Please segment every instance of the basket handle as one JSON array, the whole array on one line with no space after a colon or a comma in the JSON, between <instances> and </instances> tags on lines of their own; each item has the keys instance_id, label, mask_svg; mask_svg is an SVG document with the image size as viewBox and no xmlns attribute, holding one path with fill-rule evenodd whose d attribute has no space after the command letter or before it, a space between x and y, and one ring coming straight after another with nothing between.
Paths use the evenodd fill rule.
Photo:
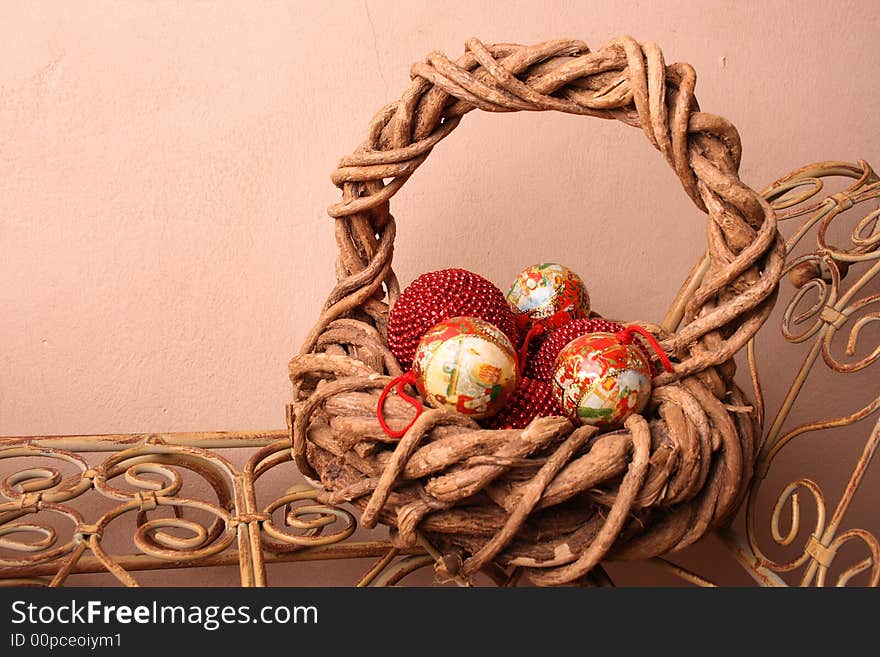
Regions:
<instances>
[{"instance_id":1,"label":"basket handle","mask_svg":"<svg viewBox=\"0 0 880 657\"><path fill-rule=\"evenodd\" d=\"M412 83L399 100L380 109L370 124L366 141L352 154L342 159L331 180L342 190L342 200L328 210L336 222L338 282L330 294L320 318L305 341L301 352L310 352L329 323L358 307L370 316L382 332L389 308L381 301L386 292L391 306L400 294L391 264L396 226L388 204L435 146L453 131L465 114L475 109L493 112L552 111L614 119L641 129L677 175L686 193L700 210L708 214L709 269L687 306L680 330L662 342L664 349L680 358L673 373L662 373L656 382L663 384L727 361L753 336L771 311L784 262L784 244L776 228L775 214L761 196L738 179L742 145L736 127L719 116L701 112L694 94L696 75L690 64L666 64L657 45L622 36L593 53L582 41L556 40L530 46L511 44L485 45L475 38L467 41L465 54L454 62L436 51L411 68Z\"/></svg>"}]
</instances>

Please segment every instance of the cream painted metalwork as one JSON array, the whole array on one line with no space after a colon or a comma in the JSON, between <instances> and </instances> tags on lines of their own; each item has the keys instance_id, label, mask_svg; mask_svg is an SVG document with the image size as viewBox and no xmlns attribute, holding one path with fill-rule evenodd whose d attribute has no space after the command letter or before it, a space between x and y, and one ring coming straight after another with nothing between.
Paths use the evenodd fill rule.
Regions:
<instances>
[{"instance_id":1,"label":"cream painted metalwork","mask_svg":"<svg viewBox=\"0 0 880 657\"><path fill-rule=\"evenodd\" d=\"M363 558L377 559L356 586L392 586L414 571L430 566L441 556L424 538L413 548L399 549L388 540L355 540L356 519L347 509L315 503L316 491L303 483L280 493L260 490L265 474L291 461L288 429L268 431L134 434L93 436L28 436L0 438L0 585L61 586L77 574L109 572L123 585L136 586L139 571L238 565L241 586L268 586L267 564ZM790 258L786 268L794 290L783 311L782 334L788 342L810 348L764 434L752 486L740 521L719 531L722 542L759 585L880 584L880 544L874 533L846 525L846 513L867 473L880 437L880 389L874 376L874 398L859 409L841 409L841 415L788 426L792 409L809 376L822 364L840 374L861 372L880 360L880 345L859 359L859 340L868 325L880 319L880 297L876 285L880 278L880 178L864 163L823 162L798 169L763 190L783 225L797 224L787 241ZM838 501L829 500L818 483L804 475L786 484L768 509L759 503L759 493L779 454L796 449L801 438L816 431L848 426L867 427L865 444ZM705 257L693 272L662 324L668 330L675 330L684 307L709 265ZM831 244L827 235L836 218L848 210L861 213L845 249ZM126 519L133 528L130 552L118 553L106 548L105 534ZM747 355L757 413L765 415L764 390L759 380L758 350L752 341ZM663 558L651 562L685 581L700 586L714 586L709 579ZM867 556L837 569L834 582L826 578L842 546L858 543ZM791 551L804 534L808 536L794 556L779 561L767 555L772 545ZM497 569L487 573L500 585L516 585L518 575ZM804 496L812 507L815 524L810 533L802 532ZM827 179L848 179L849 185L834 194L823 193ZM237 466L220 451L231 450L249 455L243 467ZM611 585L609 575L600 566L587 583ZM846 337L843 356L835 354L832 341L841 330ZM272 501L258 504L258 492L267 493ZM773 330L768 324L758 336ZM761 517L769 514L769 528Z\"/></svg>"}]
</instances>

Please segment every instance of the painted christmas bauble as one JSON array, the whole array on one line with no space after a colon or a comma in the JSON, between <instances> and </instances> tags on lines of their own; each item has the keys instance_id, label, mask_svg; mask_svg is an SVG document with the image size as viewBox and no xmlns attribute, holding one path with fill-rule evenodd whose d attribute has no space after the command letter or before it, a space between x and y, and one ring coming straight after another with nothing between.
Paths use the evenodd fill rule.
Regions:
<instances>
[{"instance_id":1,"label":"painted christmas bauble","mask_svg":"<svg viewBox=\"0 0 880 657\"><path fill-rule=\"evenodd\" d=\"M554 263L543 263L526 268L516 278L506 296L507 300L517 317L519 325L523 327L535 323L559 325L561 315L566 320L588 317L590 309L590 300L585 284L578 275L565 266Z\"/></svg>"},{"instance_id":2,"label":"painted christmas bauble","mask_svg":"<svg viewBox=\"0 0 880 657\"><path fill-rule=\"evenodd\" d=\"M497 415L484 422L484 427L492 429L521 429L527 427L534 418L560 415L560 410L555 400L549 383L523 377L520 381L506 404Z\"/></svg>"},{"instance_id":3,"label":"painted christmas bauble","mask_svg":"<svg viewBox=\"0 0 880 657\"><path fill-rule=\"evenodd\" d=\"M602 333L587 333L574 339L559 353L553 368L552 385L554 396L564 414L576 423L593 425L603 428L619 426L630 414L642 412L648 401L651 391L651 368L642 352L636 346L621 339L621 333Z\"/></svg>"},{"instance_id":4,"label":"painted christmas bauble","mask_svg":"<svg viewBox=\"0 0 880 657\"><path fill-rule=\"evenodd\" d=\"M511 342L503 332L488 322L473 317L455 317L440 322L426 333L419 342L413 361L412 369L419 392L427 404L435 408L447 408L478 419L494 415L503 407L516 387L518 377L516 352Z\"/></svg>"},{"instance_id":5,"label":"painted christmas bauble","mask_svg":"<svg viewBox=\"0 0 880 657\"><path fill-rule=\"evenodd\" d=\"M588 333L599 332L615 333L623 329L623 325L603 319L596 318L574 320L548 332L536 352L529 358L524 372L525 376L548 382L552 380L554 364L558 355L566 345L574 339Z\"/></svg>"},{"instance_id":6,"label":"painted christmas bauble","mask_svg":"<svg viewBox=\"0 0 880 657\"><path fill-rule=\"evenodd\" d=\"M420 275L403 292L393 307L389 317L388 330L388 341L390 349L405 371L410 368L419 341L431 327L448 318L464 316L479 318L494 325L503 332L512 344L519 344L519 333L515 318L500 289L483 277L463 269L446 269Z\"/></svg>"}]
</instances>

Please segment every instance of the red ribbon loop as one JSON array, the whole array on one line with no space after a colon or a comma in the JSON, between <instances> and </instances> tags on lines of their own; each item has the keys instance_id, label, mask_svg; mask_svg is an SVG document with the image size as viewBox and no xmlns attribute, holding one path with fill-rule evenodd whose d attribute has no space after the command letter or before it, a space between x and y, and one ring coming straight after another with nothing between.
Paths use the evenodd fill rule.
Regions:
<instances>
[{"instance_id":1,"label":"red ribbon loop","mask_svg":"<svg viewBox=\"0 0 880 657\"><path fill-rule=\"evenodd\" d=\"M659 358L665 370L670 373L674 371L672 363L667 355L653 335L639 325L630 325L617 333L618 338L625 344L631 344L633 339L633 334L636 333L645 339Z\"/></svg>"},{"instance_id":2,"label":"red ribbon loop","mask_svg":"<svg viewBox=\"0 0 880 657\"><path fill-rule=\"evenodd\" d=\"M396 377L389 382L383 390L379 398L376 411L378 420L380 425L387 435L393 438L400 438L404 436L409 429L415 422L423 411L423 406L419 400L405 392L405 386L409 384L415 385L416 381L415 375L411 370L405 374ZM396 385L397 395L416 409L415 418L405 427L399 431L392 430L385 421L383 415L383 409L385 401L388 395Z\"/></svg>"},{"instance_id":3,"label":"red ribbon loop","mask_svg":"<svg viewBox=\"0 0 880 657\"><path fill-rule=\"evenodd\" d=\"M525 337L519 353L518 361L519 373L521 376L525 371L530 343L533 339L541 335L546 331L542 324L536 323L531 326L531 327Z\"/></svg>"},{"instance_id":4,"label":"red ribbon loop","mask_svg":"<svg viewBox=\"0 0 880 657\"><path fill-rule=\"evenodd\" d=\"M542 335L549 330L557 329L563 326L572 320L570 313L564 310L560 310L542 321L538 321L534 322L525 336L518 358L519 374L522 375L525 371L528 355L529 346L533 339ZM527 317L525 314L521 317Z\"/></svg>"}]
</instances>

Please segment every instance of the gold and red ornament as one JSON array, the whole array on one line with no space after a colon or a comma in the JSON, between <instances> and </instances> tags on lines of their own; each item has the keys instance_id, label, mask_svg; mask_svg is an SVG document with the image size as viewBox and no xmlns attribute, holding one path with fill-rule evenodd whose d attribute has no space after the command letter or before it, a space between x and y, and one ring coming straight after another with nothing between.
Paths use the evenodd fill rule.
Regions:
<instances>
[{"instance_id":1,"label":"gold and red ornament","mask_svg":"<svg viewBox=\"0 0 880 657\"><path fill-rule=\"evenodd\" d=\"M533 351L531 346L535 340L549 330L563 326L573 320L590 317L590 302L588 292L581 278L566 266L555 263L544 263L525 268L516 278L505 297L514 313L520 332L524 336L519 355L521 371L525 369L527 359Z\"/></svg>"},{"instance_id":2,"label":"gold and red ornament","mask_svg":"<svg viewBox=\"0 0 880 657\"><path fill-rule=\"evenodd\" d=\"M656 352L664 368L671 373L672 366L667 356L652 335L639 326L633 325L617 332L587 333L569 342L558 355L554 364L551 384L554 396L562 412L576 424L590 424L604 429L619 426L630 414L642 412L650 398L652 370L649 361L633 341L633 335L637 333L644 337Z\"/></svg>"},{"instance_id":3,"label":"gold and red ornament","mask_svg":"<svg viewBox=\"0 0 880 657\"><path fill-rule=\"evenodd\" d=\"M406 384L414 384L425 403L435 408L446 408L477 419L491 417L502 409L516 388L519 375L516 351L508 337L499 328L484 320L471 317L453 317L439 323L426 332L419 342L413 359L411 371L392 380L383 391L377 406L377 415L382 428L392 437L401 437L412 423L401 431L393 431L385 423L382 412L384 401L391 390L396 387L398 394L416 408L416 420L421 412L421 403L405 393Z\"/></svg>"},{"instance_id":4,"label":"gold and red ornament","mask_svg":"<svg viewBox=\"0 0 880 657\"><path fill-rule=\"evenodd\" d=\"M526 366L521 370L524 376L548 382L552 380L554 365L557 357L564 347L573 340L585 334L599 332L616 333L624 329L622 324L599 318L575 320L549 332L535 353L528 357ZM640 341L633 342L642 352L646 359L652 366L652 375L654 371L649 354Z\"/></svg>"},{"instance_id":5,"label":"gold and red ornament","mask_svg":"<svg viewBox=\"0 0 880 657\"><path fill-rule=\"evenodd\" d=\"M452 317L474 317L489 322L501 330L515 346L519 341L519 333L514 315L501 290L485 278L467 270L453 268L426 273L419 276L404 290L390 312L388 327L388 341L390 349L405 371L410 368L417 346L423 335L437 323Z\"/></svg>"},{"instance_id":6,"label":"gold and red ornament","mask_svg":"<svg viewBox=\"0 0 880 657\"><path fill-rule=\"evenodd\" d=\"M590 312L590 299L584 282L578 275L566 266L555 263L544 263L531 266L520 272L507 293L506 298L516 316L521 329L526 329L536 324L549 328L553 328L573 319L588 317Z\"/></svg>"},{"instance_id":7,"label":"gold and red ornament","mask_svg":"<svg viewBox=\"0 0 880 657\"><path fill-rule=\"evenodd\" d=\"M483 423L486 428L493 429L521 429L527 427L531 421L537 417L546 417L559 415L560 411L552 392L550 384L546 382L523 377L520 381L504 408L496 415Z\"/></svg>"}]
</instances>

